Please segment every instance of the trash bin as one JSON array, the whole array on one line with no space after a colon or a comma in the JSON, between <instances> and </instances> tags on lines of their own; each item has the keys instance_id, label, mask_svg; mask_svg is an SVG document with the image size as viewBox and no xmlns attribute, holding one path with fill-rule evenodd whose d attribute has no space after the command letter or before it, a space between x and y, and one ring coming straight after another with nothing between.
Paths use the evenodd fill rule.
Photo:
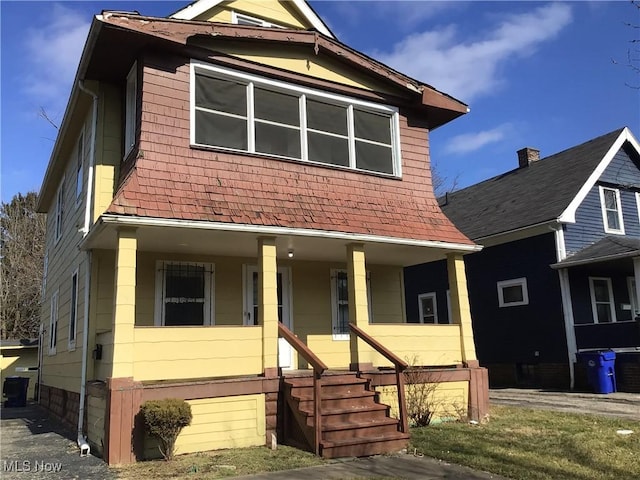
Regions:
<instances>
[{"instance_id":1,"label":"trash bin","mask_svg":"<svg viewBox=\"0 0 640 480\"><path fill-rule=\"evenodd\" d=\"M3 395L8 398L4 403L4 407L25 407L27 402L27 394L29 382L29 377L10 376L12 377L6 377L3 386Z\"/></svg>"},{"instance_id":2,"label":"trash bin","mask_svg":"<svg viewBox=\"0 0 640 480\"><path fill-rule=\"evenodd\" d=\"M593 388L595 393L607 394L617 391L616 385L615 368L615 362L616 354L612 351L593 351L591 352L582 352L577 355L582 363L586 366L589 385Z\"/></svg>"}]
</instances>

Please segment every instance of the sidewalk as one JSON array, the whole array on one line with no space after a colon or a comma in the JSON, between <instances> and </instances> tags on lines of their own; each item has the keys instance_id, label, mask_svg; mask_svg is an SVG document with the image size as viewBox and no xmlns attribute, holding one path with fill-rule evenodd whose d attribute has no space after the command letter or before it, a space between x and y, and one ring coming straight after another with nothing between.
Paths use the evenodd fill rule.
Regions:
<instances>
[{"instance_id":1,"label":"sidewalk","mask_svg":"<svg viewBox=\"0 0 640 480\"><path fill-rule=\"evenodd\" d=\"M278 472L257 474L238 477L234 477L234 480L357 480L365 479L386 480L394 479L413 480L435 480L439 479L456 480L508 480L503 477L483 472L476 471L466 467L451 464L427 457L415 457L409 454L404 455L384 456L378 456L355 459L344 459L333 463L320 466Z\"/></svg>"}]
</instances>

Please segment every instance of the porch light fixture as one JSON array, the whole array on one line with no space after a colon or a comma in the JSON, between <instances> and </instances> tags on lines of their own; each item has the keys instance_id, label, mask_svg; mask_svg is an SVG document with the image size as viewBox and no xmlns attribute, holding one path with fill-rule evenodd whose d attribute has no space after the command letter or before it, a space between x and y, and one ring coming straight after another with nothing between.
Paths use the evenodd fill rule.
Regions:
<instances>
[{"instance_id":1,"label":"porch light fixture","mask_svg":"<svg viewBox=\"0 0 640 480\"><path fill-rule=\"evenodd\" d=\"M288 250L287 254L288 258L293 258L294 256L294 252L291 248L290 250Z\"/></svg>"}]
</instances>

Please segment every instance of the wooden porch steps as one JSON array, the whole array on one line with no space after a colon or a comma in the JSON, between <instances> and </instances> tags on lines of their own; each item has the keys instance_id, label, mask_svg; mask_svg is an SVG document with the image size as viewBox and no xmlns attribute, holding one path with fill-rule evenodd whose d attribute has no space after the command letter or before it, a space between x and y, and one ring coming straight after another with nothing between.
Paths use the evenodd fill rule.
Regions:
<instances>
[{"instance_id":1,"label":"wooden porch steps","mask_svg":"<svg viewBox=\"0 0 640 480\"><path fill-rule=\"evenodd\" d=\"M409 435L399 431L399 422L389 416L389 406L378 403L376 392L369 390L369 380L361 378L352 372L338 373L333 372L322 377L321 402L322 428L320 446L320 455L325 458L332 458L350 456L365 456L399 451L407 446ZM301 432L309 445L314 446L314 417L313 378L308 376L297 376L284 378L286 404L288 408L287 414Z\"/></svg>"}]
</instances>

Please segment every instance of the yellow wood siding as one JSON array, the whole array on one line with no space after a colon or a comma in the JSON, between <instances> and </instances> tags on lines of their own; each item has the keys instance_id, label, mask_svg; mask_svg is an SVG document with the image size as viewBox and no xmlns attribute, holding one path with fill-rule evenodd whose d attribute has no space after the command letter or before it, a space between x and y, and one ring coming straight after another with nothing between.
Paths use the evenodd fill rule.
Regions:
<instances>
[{"instance_id":1,"label":"yellow wood siding","mask_svg":"<svg viewBox=\"0 0 640 480\"><path fill-rule=\"evenodd\" d=\"M98 120L98 124L96 132L96 161L94 173L94 196L93 219L94 223L102 213L104 213L112 201L120 164L122 160L122 115L121 111L122 97L120 89L106 84L101 84Z\"/></svg>"},{"instance_id":2,"label":"yellow wood siding","mask_svg":"<svg viewBox=\"0 0 640 480\"><path fill-rule=\"evenodd\" d=\"M101 345L102 351L102 359L93 361L94 368L88 372L94 371L93 379L98 380L106 381L107 378L111 376L113 361L112 363L113 355L113 335L111 331L107 332L99 333L95 336L95 343ZM88 374L88 378L91 379L91 378Z\"/></svg>"},{"instance_id":3,"label":"yellow wood siding","mask_svg":"<svg viewBox=\"0 0 640 480\"><path fill-rule=\"evenodd\" d=\"M412 389L426 389L422 392L428 392L426 395L429 405L433 410L434 414L432 420L458 420L467 416L468 405L468 393L469 385L467 381L451 382L443 382L439 383L436 379L435 383L427 384L429 386L419 385L406 385L405 391L407 396L410 398ZM397 390L396 386L379 386L374 388L380 395L380 402L391 407L391 416L398 418L398 407ZM420 394L416 397L420 398Z\"/></svg>"},{"instance_id":4,"label":"yellow wood siding","mask_svg":"<svg viewBox=\"0 0 640 480\"><path fill-rule=\"evenodd\" d=\"M383 345L401 358L419 365L452 365L461 363L460 334L460 325L439 325L417 324L389 325L370 325L365 326L365 330ZM372 362L375 366L392 365L371 348L361 342L359 344L361 362Z\"/></svg>"},{"instance_id":5,"label":"yellow wood siding","mask_svg":"<svg viewBox=\"0 0 640 480\"><path fill-rule=\"evenodd\" d=\"M76 112L79 127L70 132L68 143L74 146L63 153L64 177L62 184L63 194L63 209L62 232L60 239L56 242L55 237L56 205L55 199L50 206L47 217L46 249L48 256L48 264L45 294L41 312L41 320L45 327L42 373L43 384L71 391L78 392L80 387L80 376L84 310L84 297L86 266L86 255L77 248L83 234L78 230L83 227L86 201L86 183L88 174L91 134L91 108ZM69 351L69 324L71 308L71 291L72 273L78 269L78 278L76 330L76 348ZM58 291L58 321L56 351L55 355L49 355L49 327L51 308L51 296ZM78 154L78 141L81 131L84 131L83 180L82 196L76 201L76 178Z\"/></svg>"},{"instance_id":6,"label":"yellow wood siding","mask_svg":"<svg viewBox=\"0 0 640 480\"><path fill-rule=\"evenodd\" d=\"M378 324L401 323L405 321L404 301L403 270L401 267L378 266L371 266L367 268L370 275L371 301L371 317L370 322Z\"/></svg>"},{"instance_id":7,"label":"yellow wood siding","mask_svg":"<svg viewBox=\"0 0 640 480\"><path fill-rule=\"evenodd\" d=\"M235 0L228 2L224 2L220 5L213 8L197 17L196 20L202 20L215 22L232 23L232 11L243 14L285 27L295 29L307 29L313 26L305 20L286 2L281 2L273 0Z\"/></svg>"},{"instance_id":8,"label":"yellow wood siding","mask_svg":"<svg viewBox=\"0 0 640 480\"><path fill-rule=\"evenodd\" d=\"M35 391L35 385L37 381L37 370L25 371L15 371L18 368L38 367L38 348L12 347L4 347L0 349L0 385L4 385L5 377L16 376L29 378L29 384L27 394L27 399L34 399Z\"/></svg>"},{"instance_id":9,"label":"yellow wood siding","mask_svg":"<svg viewBox=\"0 0 640 480\"><path fill-rule=\"evenodd\" d=\"M89 395L87 397L87 421L86 425L87 431L87 439L96 447L98 447L98 452L94 452L92 447L92 453L103 453L104 441L104 427L106 411L106 397L102 398Z\"/></svg>"},{"instance_id":10,"label":"yellow wood siding","mask_svg":"<svg viewBox=\"0 0 640 480\"><path fill-rule=\"evenodd\" d=\"M252 326L228 327L135 327L134 332L134 379L138 381L232 376L237 375L250 375L262 373L262 339L261 328Z\"/></svg>"}]
</instances>

